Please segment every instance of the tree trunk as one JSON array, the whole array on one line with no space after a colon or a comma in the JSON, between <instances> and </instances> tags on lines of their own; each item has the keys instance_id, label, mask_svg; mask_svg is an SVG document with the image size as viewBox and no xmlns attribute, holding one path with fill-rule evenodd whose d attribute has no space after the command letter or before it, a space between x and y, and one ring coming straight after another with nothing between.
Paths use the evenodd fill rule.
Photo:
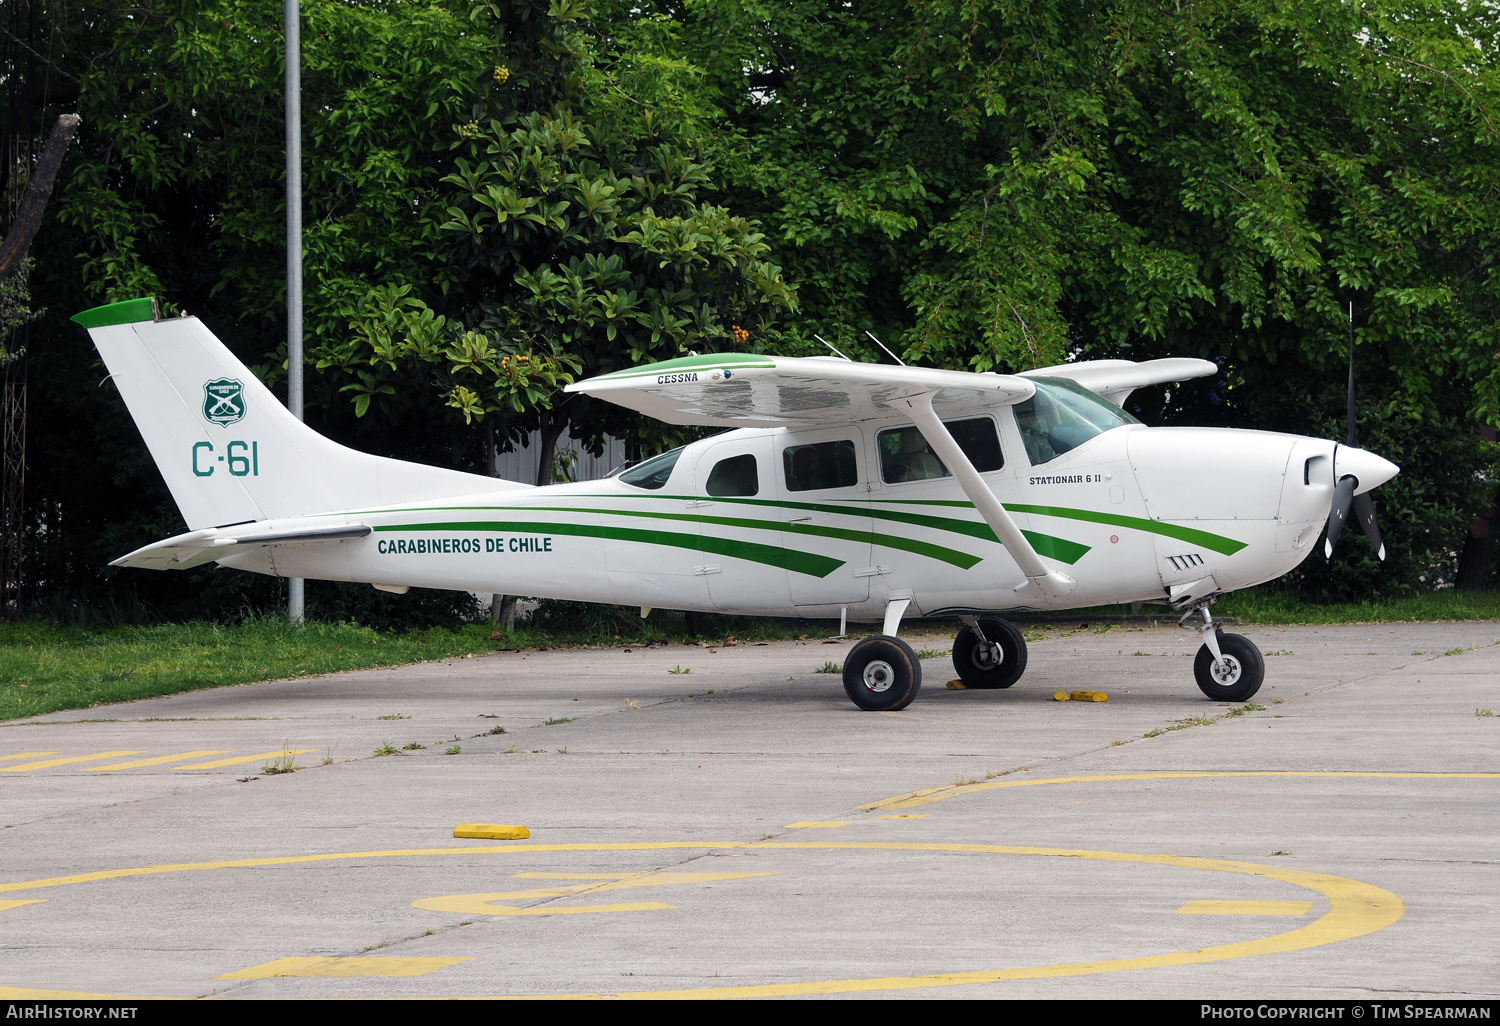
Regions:
<instances>
[{"instance_id":1,"label":"tree trunk","mask_svg":"<svg viewBox=\"0 0 1500 1026\"><path fill-rule=\"evenodd\" d=\"M1500 526L1500 508L1493 506L1480 514L1472 521L1460 555L1454 588L1464 591L1482 591L1488 589L1492 570L1495 561L1496 531ZM1497 440L1496 428L1486 425L1481 427L1479 432L1481 440L1493 443Z\"/></svg>"},{"instance_id":2,"label":"tree trunk","mask_svg":"<svg viewBox=\"0 0 1500 1026\"><path fill-rule=\"evenodd\" d=\"M77 114L65 114L58 117L40 158L31 175L26 192L11 228L0 247L0 279L7 277L25 257L33 238L38 230L66 151L76 133L81 120Z\"/></svg>"},{"instance_id":3,"label":"tree trunk","mask_svg":"<svg viewBox=\"0 0 1500 1026\"><path fill-rule=\"evenodd\" d=\"M1492 508L1472 521L1459 560L1455 584L1457 591L1483 591L1488 589L1495 555L1497 509Z\"/></svg>"},{"instance_id":4,"label":"tree trunk","mask_svg":"<svg viewBox=\"0 0 1500 1026\"><path fill-rule=\"evenodd\" d=\"M552 484L552 472L557 440L568 423L568 417L557 415L555 411L542 411L540 415L539 434L540 456L536 484L540 486Z\"/></svg>"}]
</instances>

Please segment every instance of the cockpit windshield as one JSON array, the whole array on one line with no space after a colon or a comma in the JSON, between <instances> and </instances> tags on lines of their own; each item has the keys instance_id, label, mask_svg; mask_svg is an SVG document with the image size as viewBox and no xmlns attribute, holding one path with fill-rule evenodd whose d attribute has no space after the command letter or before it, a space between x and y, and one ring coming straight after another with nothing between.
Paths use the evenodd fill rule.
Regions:
<instances>
[{"instance_id":1,"label":"cockpit windshield","mask_svg":"<svg viewBox=\"0 0 1500 1026\"><path fill-rule=\"evenodd\" d=\"M1014 406L1016 422L1029 458L1033 465L1043 464L1081 445L1088 440L1113 428L1139 422L1127 413L1095 393L1070 380L1057 378L1033 378L1036 389L1034 397Z\"/></svg>"},{"instance_id":2,"label":"cockpit windshield","mask_svg":"<svg viewBox=\"0 0 1500 1026\"><path fill-rule=\"evenodd\" d=\"M618 480L629 485L651 490L658 490L664 487L684 449L680 447L654 457L626 470L618 476Z\"/></svg>"}]
</instances>

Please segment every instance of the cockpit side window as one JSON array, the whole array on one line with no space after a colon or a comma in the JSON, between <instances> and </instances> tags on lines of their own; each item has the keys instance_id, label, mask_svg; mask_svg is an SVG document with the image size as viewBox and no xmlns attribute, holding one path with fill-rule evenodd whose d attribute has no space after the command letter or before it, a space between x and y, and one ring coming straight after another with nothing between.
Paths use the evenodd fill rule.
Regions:
<instances>
[{"instance_id":1,"label":"cockpit side window","mask_svg":"<svg viewBox=\"0 0 1500 1026\"><path fill-rule=\"evenodd\" d=\"M705 490L709 496L722 497L742 497L755 496L758 492L758 470L755 456L747 453L720 460L714 466L708 477Z\"/></svg>"},{"instance_id":2,"label":"cockpit side window","mask_svg":"<svg viewBox=\"0 0 1500 1026\"><path fill-rule=\"evenodd\" d=\"M1016 422L1031 464L1036 465L1048 462L1104 432L1123 425L1139 423L1135 418L1095 393L1070 380L1053 378L1035 378L1036 391L1034 397L1014 406Z\"/></svg>"},{"instance_id":3,"label":"cockpit side window","mask_svg":"<svg viewBox=\"0 0 1500 1026\"><path fill-rule=\"evenodd\" d=\"M650 490L659 490L666 485L684 448L680 447L654 457L621 473L618 478L621 482L637 487Z\"/></svg>"}]
</instances>

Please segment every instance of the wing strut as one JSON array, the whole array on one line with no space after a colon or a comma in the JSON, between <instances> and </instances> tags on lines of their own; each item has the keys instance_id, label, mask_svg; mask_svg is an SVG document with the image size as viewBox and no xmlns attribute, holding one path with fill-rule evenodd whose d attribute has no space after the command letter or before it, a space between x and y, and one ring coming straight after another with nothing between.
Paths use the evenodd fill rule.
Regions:
<instances>
[{"instance_id":1,"label":"wing strut","mask_svg":"<svg viewBox=\"0 0 1500 1026\"><path fill-rule=\"evenodd\" d=\"M934 411L931 392L923 392L899 400L909 411L914 422L945 465L951 470L964 492L1016 561L1022 572L1042 595L1055 598L1068 594L1076 588L1076 581L1067 575L1047 568L1026 538Z\"/></svg>"}]
</instances>

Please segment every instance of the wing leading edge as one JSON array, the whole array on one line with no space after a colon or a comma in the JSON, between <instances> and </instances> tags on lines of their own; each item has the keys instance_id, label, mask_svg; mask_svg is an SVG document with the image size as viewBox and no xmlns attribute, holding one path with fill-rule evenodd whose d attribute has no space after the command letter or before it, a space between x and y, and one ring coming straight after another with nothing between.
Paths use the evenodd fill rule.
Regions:
<instances>
[{"instance_id":1,"label":"wing leading edge","mask_svg":"<svg viewBox=\"0 0 1500 1026\"><path fill-rule=\"evenodd\" d=\"M1051 377L1068 379L1096 393L1117 406L1122 406L1132 391L1138 388L1216 374L1219 368L1213 362L1194 358L1164 358L1141 362L1118 360L1083 361L1025 371L1021 376L1030 378Z\"/></svg>"},{"instance_id":2,"label":"wing leading edge","mask_svg":"<svg viewBox=\"0 0 1500 1026\"><path fill-rule=\"evenodd\" d=\"M731 427L817 426L885 419L898 412L896 401L917 393L931 393L933 406L942 416L951 417L973 410L1025 401L1036 391L1033 383L1020 376L855 363L831 357L796 358L732 353L686 357L603 375L567 386L566 391L595 396L673 424Z\"/></svg>"}]
</instances>

